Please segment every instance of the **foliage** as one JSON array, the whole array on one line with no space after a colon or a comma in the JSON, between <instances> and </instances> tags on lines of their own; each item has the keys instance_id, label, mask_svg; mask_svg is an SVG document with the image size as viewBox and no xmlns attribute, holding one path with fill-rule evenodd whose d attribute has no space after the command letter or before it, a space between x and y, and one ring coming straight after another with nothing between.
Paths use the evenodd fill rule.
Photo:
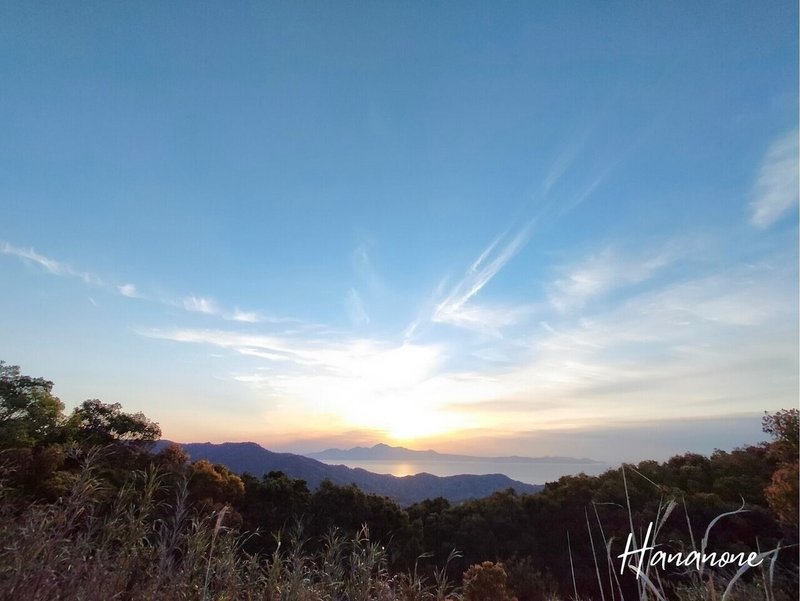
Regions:
<instances>
[{"instance_id":1,"label":"foliage","mask_svg":"<svg viewBox=\"0 0 800 601\"><path fill-rule=\"evenodd\" d=\"M795 408L781 410L773 414L765 414L762 420L763 431L773 437L778 445L781 451L787 457L797 457L798 446L800 446L800 426L799 422L800 410Z\"/></svg>"},{"instance_id":2,"label":"foliage","mask_svg":"<svg viewBox=\"0 0 800 601\"><path fill-rule=\"evenodd\" d=\"M798 527L798 514L800 514L800 488L797 484L800 480L800 468L798 464L798 454L800 450L800 428L798 416L800 412L796 409L782 410L772 415L766 414L762 420L763 430L775 439L770 448L770 454L776 459L778 464L765 491L766 500L781 522L796 531Z\"/></svg>"},{"instance_id":3,"label":"foliage","mask_svg":"<svg viewBox=\"0 0 800 601\"><path fill-rule=\"evenodd\" d=\"M31 447L38 442L54 438L63 418L64 404L52 394L53 382L44 379L21 375L19 367L7 365L4 361L0 361L0 449L9 448Z\"/></svg>"},{"instance_id":4,"label":"foliage","mask_svg":"<svg viewBox=\"0 0 800 601\"><path fill-rule=\"evenodd\" d=\"M511 599L507 587L507 574L502 564L485 561L480 564L472 565L463 575L463 595L464 601L506 601Z\"/></svg>"},{"instance_id":5,"label":"foliage","mask_svg":"<svg viewBox=\"0 0 800 601\"><path fill-rule=\"evenodd\" d=\"M538 566L532 557L527 556L520 558L513 558L506 561L504 565L508 576L508 587L514 592L515 596L526 601L549 601L557 597L558 585L555 579L549 571Z\"/></svg>"},{"instance_id":6,"label":"foliage","mask_svg":"<svg viewBox=\"0 0 800 601\"><path fill-rule=\"evenodd\" d=\"M218 510L230 503L237 503L244 494L245 488L242 479L223 465L213 464L203 459L192 463L188 468L189 481L188 485L189 497L193 504L205 510Z\"/></svg>"},{"instance_id":7,"label":"foliage","mask_svg":"<svg viewBox=\"0 0 800 601\"><path fill-rule=\"evenodd\" d=\"M69 425L74 437L82 442L98 445L105 445L120 441L131 442L151 442L159 439L161 435L160 426L152 422L141 413L130 414L123 412L120 403L105 404L95 398L85 401L75 409L69 420Z\"/></svg>"},{"instance_id":8,"label":"foliage","mask_svg":"<svg viewBox=\"0 0 800 601\"><path fill-rule=\"evenodd\" d=\"M798 460L781 465L773 474L770 484L766 487L765 492L769 505L783 524L792 526L796 529L798 525L798 514L800 510L798 499L800 492L798 488L798 475L799 471Z\"/></svg>"},{"instance_id":9,"label":"foliage","mask_svg":"<svg viewBox=\"0 0 800 601\"><path fill-rule=\"evenodd\" d=\"M69 418L65 418L63 403L52 394L53 382L44 379L21 375L19 367L7 365L4 361L0 361L0 449L32 447L43 443L75 441L85 444L104 445L120 442L151 442L159 439L161 435L160 427L141 413L124 413L119 403L106 404L96 399L87 400L73 410Z\"/></svg>"}]
</instances>

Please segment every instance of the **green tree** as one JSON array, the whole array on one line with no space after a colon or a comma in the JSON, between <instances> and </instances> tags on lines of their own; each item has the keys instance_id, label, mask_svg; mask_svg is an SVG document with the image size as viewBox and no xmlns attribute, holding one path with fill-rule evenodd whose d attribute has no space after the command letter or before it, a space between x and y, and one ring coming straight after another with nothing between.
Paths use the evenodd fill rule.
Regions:
<instances>
[{"instance_id":1,"label":"green tree","mask_svg":"<svg viewBox=\"0 0 800 601\"><path fill-rule=\"evenodd\" d=\"M272 533L290 526L308 511L311 501L311 494L304 480L290 478L280 471L272 471L263 476L260 480L249 474L243 474L241 478L245 486L245 490L241 505L246 528L253 531L260 530Z\"/></svg>"},{"instance_id":2,"label":"green tree","mask_svg":"<svg viewBox=\"0 0 800 601\"><path fill-rule=\"evenodd\" d=\"M63 403L52 392L53 382L44 379L21 375L19 366L7 365L4 361L0 361L0 449L30 447L40 442L56 438L63 421Z\"/></svg>"},{"instance_id":3,"label":"green tree","mask_svg":"<svg viewBox=\"0 0 800 601\"><path fill-rule=\"evenodd\" d=\"M189 494L192 501L205 508L218 509L225 505L235 503L243 496L245 489L244 484L241 478L229 470L226 466L219 464L213 464L207 460L201 459L190 464Z\"/></svg>"},{"instance_id":4,"label":"green tree","mask_svg":"<svg viewBox=\"0 0 800 601\"><path fill-rule=\"evenodd\" d=\"M116 442L150 442L160 439L161 433L159 425L151 421L143 413L123 413L120 403L106 404L94 398L86 401L74 410L69 420L70 430L77 441L91 444L104 445Z\"/></svg>"}]
</instances>

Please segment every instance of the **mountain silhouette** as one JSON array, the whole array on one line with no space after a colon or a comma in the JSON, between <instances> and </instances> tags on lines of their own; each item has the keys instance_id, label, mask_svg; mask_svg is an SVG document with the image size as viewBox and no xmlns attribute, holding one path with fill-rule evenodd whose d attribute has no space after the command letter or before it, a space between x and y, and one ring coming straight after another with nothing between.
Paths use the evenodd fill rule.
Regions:
<instances>
[{"instance_id":1,"label":"mountain silhouette","mask_svg":"<svg viewBox=\"0 0 800 601\"><path fill-rule=\"evenodd\" d=\"M430 498L443 497L454 503L488 496L495 492L511 488L520 493L535 493L542 489L543 485L532 485L514 480L502 474L474 475L461 475L441 477L426 473L399 477L387 474L376 474L360 468L352 468L342 465L330 465L302 455L272 452L253 442L230 442L218 444L207 443L177 443L194 460L205 459L211 462L224 465L236 473L249 473L258 477L271 471L282 471L289 477L305 480L311 490L315 489L326 479L337 485L344 486L355 484L363 491L389 497L404 506ZM166 447L171 441L160 441L156 446L156 450Z\"/></svg>"},{"instance_id":2,"label":"mountain silhouette","mask_svg":"<svg viewBox=\"0 0 800 601\"><path fill-rule=\"evenodd\" d=\"M507 463L542 463L597 464L602 463L591 459L557 456L530 457L514 456L487 457L440 453L432 450L421 451L379 443L371 447L356 447L344 450L336 448L329 449L319 452L306 454L307 457L326 461L335 460L402 460L409 461L414 460L427 461Z\"/></svg>"}]
</instances>

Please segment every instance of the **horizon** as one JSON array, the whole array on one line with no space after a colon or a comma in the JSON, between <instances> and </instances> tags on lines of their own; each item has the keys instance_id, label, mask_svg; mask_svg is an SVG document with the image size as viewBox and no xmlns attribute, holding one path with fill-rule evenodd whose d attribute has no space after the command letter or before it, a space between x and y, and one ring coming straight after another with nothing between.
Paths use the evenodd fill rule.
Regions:
<instances>
[{"instance_id":1,"label":"horizon","mask_svg":"<svg viewBox=\"0 0 800 601\"><path fill-rule=\"evenodd\" d=\"M614 463L733 448L766 440L760 424L764 413L798 405L798 17L796 3L539 6L467 2L456 5L255 5L188 10L188 4L151 5L5 6L0 21L0 68L8 85L0 100L5 134L0 141L0 275L8 284L0 298L0 359L51 381L68 410L93 397L149 416L169 440L250 441L279 452L386 444L466 455L574 456Z\"/></svg>"},{"instance_id":2,"label":"horizon","mask_svg":"<svg viewBox=\"0 0 800 601\"><path fill-rule=\"evenodd\" d=\"M697 439L705 427L702 420L691 425L696 429L687 433L685 422L678 420L669 420L683 430L683 439L687 441L687 446L678 451L673 451L663 448L652 452L648 455L631 455L608 458L601 458L578 454L564 454L554 453L521 455L517 453L488 455L488 451L476 454L465 452L454 452L431 448L413 448L411 444L391 445L384 442L378 442L367 445L350 445L326 447L312 447L302 446L287 448L270 447L267 443L247 439L233 440L194 440L178 441L162 437L158 442L169 442L181 445L196 444L222 445L227 444L254 444L266 450L281 453L290 453L308 457L330 451L349 451L359 449L371 450L377 447L406 450L414 452L430 452L446 455L460 455L486 459L508 458L514 455L524 459L568 458L579 461L588 460L599 464L610 465L647 460L665 461L674 456L689 453L697 453L709 455L718 450L727 452L753 445L757 446L768 441L768 435L761 429L761 433L750 440L723 448L716 446L712 448L702 444L692 446L691 441ZM738 417L734 416L734 420L742 420L750 430L755 421L760 427L763 415ZM648 430L636 432L638 439L645 440L652 435ZM344 444L347 440L343 434L335 438ZM613 430L605 434L610 438L619 434ZM665 422L653 426L663 430ZM349 463L357 463L370 460L353 460ZM394 461L380 458L379 462L390 462ZM595 431L595 435L602 434Z\"/></svg>"},{"instance_id":3,"label":"horizon","mask_svg":"<svg viewBox=\"0 0 800 601\"><path fill-rule=\"evenodd\" d=\"M383 443L377 443L369 447L359 446L351 447L346 449L338 448L328 448L315 451L308 451L304 453L296 453L305 456L310 456L316 454L320 454L331 451L340 451L345 452L355 450L373 450L377 448L388 448L394 450L400 450L424 453L433 453L443 455L449 455L451 454L440 453L433 449L414 449L404 446L394 446ZM193 444L216 445L224 444L257 445L266 450L270 450L256 442L251 440L243 441L226 441L222 443L215 443L208 441L179 442L161 438L156 442L163 443L174 443L180 445ZM542 458L565 458L583 460L590 460L590 458L582 457L569 457L552 455L554 456L546 456L532 457L538 459ZM473 456L475 457L488 459L507 458L510 456ZM519 456L523 459L529 459L531 457Z\"/></svg>"}]
</instances>

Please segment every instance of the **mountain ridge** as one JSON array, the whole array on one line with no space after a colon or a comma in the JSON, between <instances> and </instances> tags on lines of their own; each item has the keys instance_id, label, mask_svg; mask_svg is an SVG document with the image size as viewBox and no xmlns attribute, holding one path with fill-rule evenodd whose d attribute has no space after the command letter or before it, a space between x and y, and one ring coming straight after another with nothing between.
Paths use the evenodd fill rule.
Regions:
<instances>
[{"instance_id":1,"label":"mountain ridge","mask_svg":"<svg viewBox=\"0 0 800 601\"><path fill-rule=\"evenodd\" d=\"M511 488L521 494L534 494L544 487L539 484L533 485L514 480L503 474L442 476L437 476L427 473L405 476L378 474L359 468L350 468L344 465L330 465L309 457L290 453L273 452L253 442L229 442L225 443L176 443L194 460L205 459L212 462L224 465L236 473L249 473L258 477L271 471L280 471L293 478L305 480L311 490L315 489L326 479L339 486L357 485L364 492L386 496L405 506L430 498L444 497L453 503L489 496L493 493ZM156 444L155 451L161 450L173 442L162 439Z\"/></svg>"},{"instance_id":2,"label":"mountain ridge","mask_svg":"<svg viewBox=\"0 0 800 601\"><path fill-rule=\"evenodd\" d=\"M322 451L304 454L304 456L315 459L328 461L335 460L409 460L475 462L498 463L562 463L595 465L603 463L587 458L579 458L560 456L551 456L529 457L515 455L511 456L488 457L441 453L431 449L425 450L414 450L399 446L391 446L384 443L379 443L369 447L358 446L348 449L330 448Z\"/></svg>"}]
</instances>

